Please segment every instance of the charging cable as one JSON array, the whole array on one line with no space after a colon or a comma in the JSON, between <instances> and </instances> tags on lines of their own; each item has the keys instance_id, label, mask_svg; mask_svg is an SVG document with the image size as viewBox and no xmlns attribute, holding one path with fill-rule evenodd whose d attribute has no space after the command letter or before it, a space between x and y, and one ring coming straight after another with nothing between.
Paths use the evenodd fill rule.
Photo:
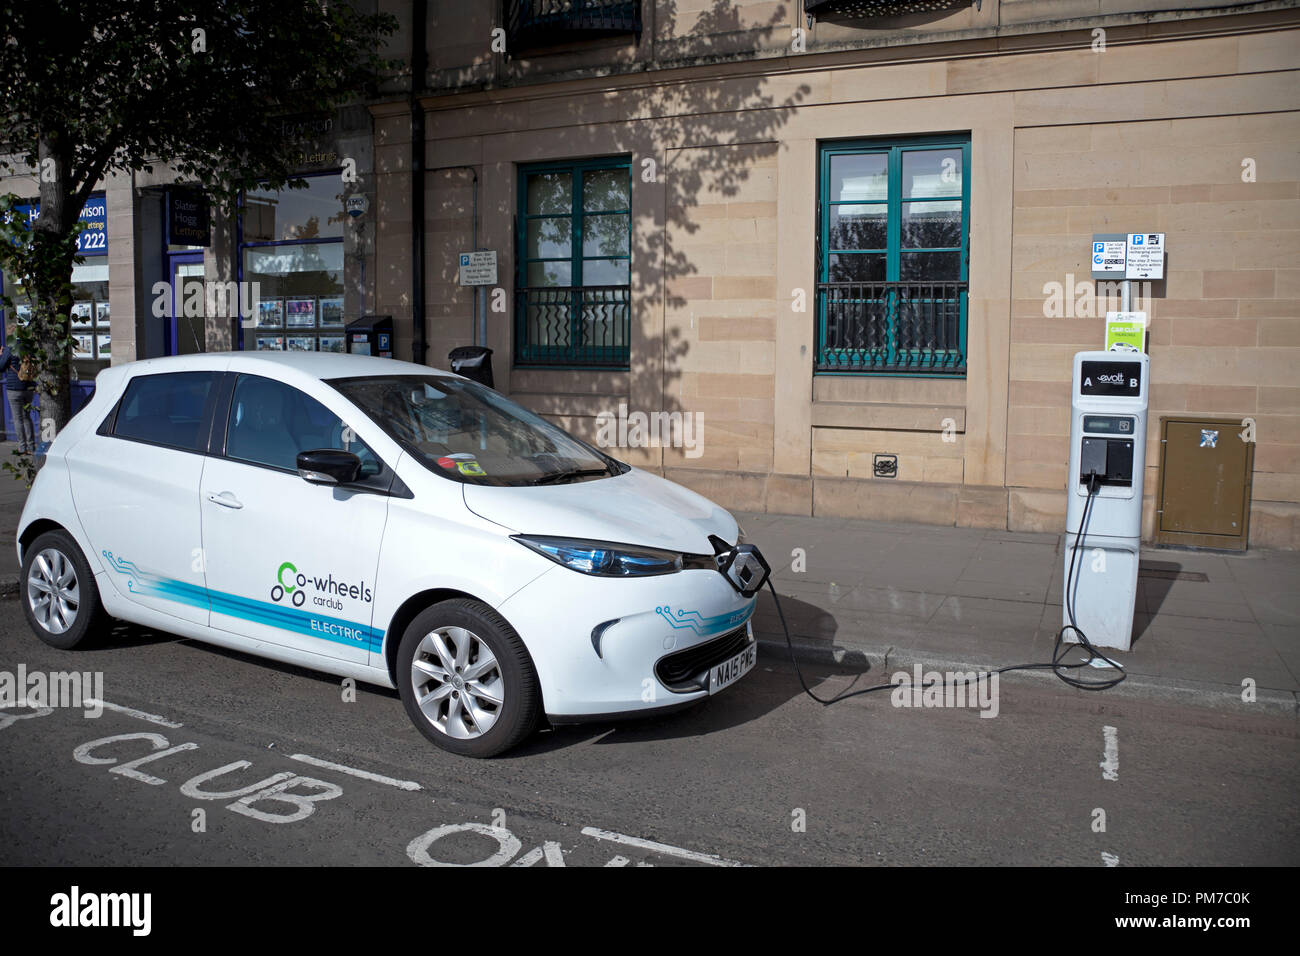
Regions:
<instances>
[{"instance_id":1,"label":"charging cable","mask_svg":"<svg viewBox=\"0 0 1300 956\"><path fill-rule=\"evenodd\" d=\"M1069 622L1058 631L1051 662L1017 664L975 674L975 683L988 676L1019 670L1051 669L1060 680L1077 689L1099 691L1113 688L1127 678L1122 667L1091 644L1083 630L1078 627L1074 609L1075 573L1080 544L1088 528L1093 502L1102 483L1101 477L1094 471L1088 475L1088 495L1073 546L1063 599ZM799 666L779 596L769 575L766 583L772 595L783 630L793 666L804 691L809 697L825 706L850 698L878 691L913 686L912 682L878 684L852 691L844 691L830 698L819 697L809 686ZM1071 671L1090 666L1094 660L1100 660L1119 671L1118 676L1094 680L1071 675ZM1067 664L1066 657L1075 648L1087 652L1087 659ZM1067 631L1074 631L1078 643L1066 643L1065 638ZM921 686L933 686L933 682Z\"/></svg>"}]
</instances>

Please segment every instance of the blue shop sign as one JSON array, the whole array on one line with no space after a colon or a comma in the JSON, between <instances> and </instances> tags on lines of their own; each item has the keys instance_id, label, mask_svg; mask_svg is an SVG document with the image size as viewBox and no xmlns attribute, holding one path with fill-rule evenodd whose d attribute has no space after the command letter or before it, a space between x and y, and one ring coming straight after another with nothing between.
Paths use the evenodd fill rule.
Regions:
<instances>
[{"instance_id":1,"label":"blue shop sign","mask_svg":"<svg viewBox=\"0 0 1300 956\"><path fill-rule=\"evenodd\" d=\"M86 228L78 235L78 253L85 256L95 256L108 255L106 200L104 194L93 194L86 202L79 217L80 221L86 224ZM40 206L39 201L28 204L16 204L14 208L24 215L29 225L39 216Z\"/></svg>"}]
</instances>

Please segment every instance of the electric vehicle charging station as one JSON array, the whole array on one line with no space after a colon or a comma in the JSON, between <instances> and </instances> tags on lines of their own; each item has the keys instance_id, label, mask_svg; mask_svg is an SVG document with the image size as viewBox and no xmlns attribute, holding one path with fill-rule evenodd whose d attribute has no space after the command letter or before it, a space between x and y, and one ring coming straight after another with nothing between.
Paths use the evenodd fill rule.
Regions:
<instances>
[{"instance_id":1,"label":"electric vehicle charging station","mask_svg":"<svg viewBox=\"0 0 1300 956\"><path fill-rule=\"evenodd\" d=\"M1071 430L1064 574L1063 626L1073 624L1093 645L1124 650L1130 649L1141 540L1142 499L1149 386L1149 357L1145 354L1085 350L1074 355ZM1066 641L1080 642L1076 632L1067 631Z\"/></svg>"}]
</instances>

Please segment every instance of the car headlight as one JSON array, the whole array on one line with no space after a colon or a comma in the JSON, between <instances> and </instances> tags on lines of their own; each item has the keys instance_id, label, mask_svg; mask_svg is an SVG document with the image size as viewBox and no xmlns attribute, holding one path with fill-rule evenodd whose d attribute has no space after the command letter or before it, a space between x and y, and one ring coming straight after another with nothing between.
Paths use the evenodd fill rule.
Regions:
<instances>
[{"instance_id":1,"label":"car headlight","mask_svg":"<svg viewBox=\"0 0 1300 956\"><path fill-rule=\"evenodd\" d=\"M543 536L513 535L513 539L563 566L582 573L601 576L624 577L658 575L676 572L683 569L683 555L675 552L608 542Z\"/></svg>"}]
</instances>

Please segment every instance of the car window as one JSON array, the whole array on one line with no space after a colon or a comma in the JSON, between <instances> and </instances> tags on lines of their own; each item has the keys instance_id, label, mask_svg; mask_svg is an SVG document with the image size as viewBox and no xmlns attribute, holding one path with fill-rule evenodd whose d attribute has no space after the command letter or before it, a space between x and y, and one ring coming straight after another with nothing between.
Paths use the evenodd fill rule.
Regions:
<instances>
[{"instance_id":1,"label":"car window","mask_svg":"<svg viewBox=\"0 0 1300 956\"><path fill-rule=\"evenodd\" d=\"M626 467L494 391L476 383L443 375L399 375L327 380L429 470L450 479L471 484L521 486L594 479L623 473Z\"/></svg>"},{"instance_id":2,"label":"car window","mask_svg":"<svg viewBox=\"0 0 1300 956\"><path fill-rule=\"evenodd\" d=\"M361 477L378 474L383 466L375 454L347 428L344 422L319 402L297 389L274 380L254 375L240 375L236 381L227 429L226 454L228 458L295 471L297 456L302 451L321 449L341 449L357 454L362 462Z\"/></svg>"},{"instance_id":3,"label":"car window","mask_svg":"<svg viewBox=\"0 0 1300 956\"><path fill-rule=\"evenodd\" d=\"M206 451L206 436L203 432L207 404L214 394L216 372L196 371L136 376L127 385L114 423L113 434L118 437L148 442L191 451Z\"/></svg>"}]
</instances>

